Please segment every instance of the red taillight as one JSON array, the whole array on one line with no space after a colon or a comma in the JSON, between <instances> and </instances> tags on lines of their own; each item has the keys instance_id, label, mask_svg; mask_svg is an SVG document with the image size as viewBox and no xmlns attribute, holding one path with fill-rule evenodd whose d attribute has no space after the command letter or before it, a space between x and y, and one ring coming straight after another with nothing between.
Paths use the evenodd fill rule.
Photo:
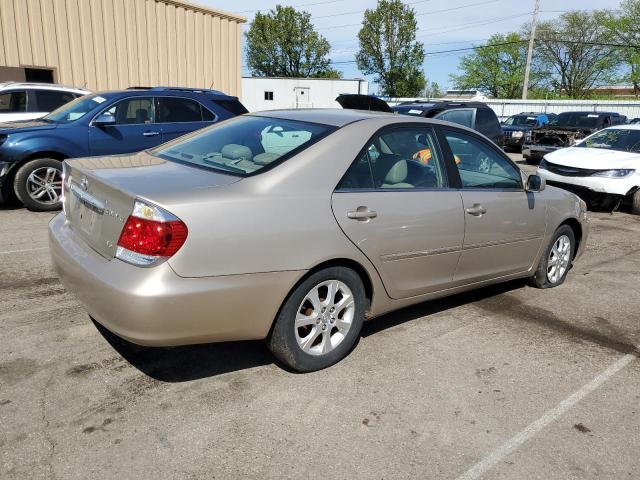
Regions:
<instances>
[{"instance_id":1,"label":"red taillight","mask_svg":"<svg viewBox=\"0 0 640 480\"><path fill-rule=\"evenodd\" d=\"M133 216L129 216L122 231L117 245L127 250L143 255L155 257L171 257L179 250L186 240L188 231L186 226L181 220L164 221L160 221L145 219Z\"/></svg>"}]
</instances>

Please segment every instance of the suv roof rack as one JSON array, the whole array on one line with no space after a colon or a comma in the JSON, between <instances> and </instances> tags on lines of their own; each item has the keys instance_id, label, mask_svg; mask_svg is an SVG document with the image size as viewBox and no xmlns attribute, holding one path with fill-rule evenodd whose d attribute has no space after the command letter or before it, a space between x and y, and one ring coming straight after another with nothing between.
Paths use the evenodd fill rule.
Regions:
<instances>
[{"instance_id":1,"label":"suv roof rack","mask_svg":"<svg viewBox=\"0 0 640 480\"><path fill-rule=\"evenodd\" d=\"M212 89L200 88L179 87L161 86L132 86L127 88L127 90L140 90L163 91L179 91L199 93L210 93L220 95L227 95L222 92L217 90Z\"/></svg>"}]
</instances>

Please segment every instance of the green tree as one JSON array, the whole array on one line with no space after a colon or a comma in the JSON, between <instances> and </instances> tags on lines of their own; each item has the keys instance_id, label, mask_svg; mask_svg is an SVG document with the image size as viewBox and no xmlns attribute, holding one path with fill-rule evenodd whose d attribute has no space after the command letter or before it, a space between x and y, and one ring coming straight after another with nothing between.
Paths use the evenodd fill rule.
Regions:
<instances>
[{"instance_id":1,"label":"green tree","mask_svg":"<svg viewBox=\"0 0 640 480\"><path fill-rule=\"evenodd\" d=\"M440 98L444 96L444 94L439 84L435 81L430 82L426 80L425 96L429 98Z\"/></svg>"},{"instance_id":2,"label":"green tree","mask_svg":"<svg viewBox=\"0 0 640 480\"><path fill-rule=\"evenodd\" d=\"M620 4L619 11L619 15L610 17L606 23L606 27L611 38L617 43L628 46L617 49L621 62L625 64L627 68L626 76L625 80L633 85L634 93L637 97L640 92L640 0L625 0Z\"/></svg>"},{"instance_id":3,"label":"green tree","mask_svg":"<svg viewBox=\"0 0 640 480\"><path fill-rule=\"evenodd\" d=\"M495 98L519 98L522 92L527 54L527 44L518 33L509 33L505 35L497 34L492 35L486 43L478 47L470 54L462 57L459 68L462 73L458 75L450 75L451 79L456 88L463 89L477 89L485 91ZM533 71L530 80L530 85L535 85L539 76Z\"/></svg>"},{"instance_id":4,"label":"green tree","mask_svg":"<svg viewBox=\"0 0 640 480\"><path fill-rule=\"evenodd\" d=\"M309 13L302 11L297 11L291 7L283 7L277 4L276 8L264 14L258 12L255 16L249 29L246 33L246 50L248 66L254 76L341 78L341 73L333 69L329 58L330 44L324 37L315 31L311 22Z\"/></svg>"},{"instance_id":5,"label":"green tree","mask_svg":"<svg viewBox=\"0 0 640 480\"><path fill-rule=\"evenodd\" d=\"M378 0L377 8L365 10L362 28L358 33L359 43L359 50L356 56L358 68L367 75L375 75L374 81L380 86L380 94L399 97L417 96L424 92L426 82L422 69L424 58L424 45L416 40L417 24L414 11L400 0Z\"/></svg>"},{"instance_id":6,"label":"green tree","mask_svg":"<svg viewBox=\"0 0 640 480\"><path fill-rule=\"evenodd\" d=\"M611 35L606 26L610 21L611 15L609 11L602 10L593 12L581 11L572 11L564 13L556 20L539 23L537 38L537 62L539 70L547 72L550 86L557 91L571 98L584 98L589 96L595 87L616 81L620 60L617 49L605 44L611 42Z\"/></svg>"}]
</instances>

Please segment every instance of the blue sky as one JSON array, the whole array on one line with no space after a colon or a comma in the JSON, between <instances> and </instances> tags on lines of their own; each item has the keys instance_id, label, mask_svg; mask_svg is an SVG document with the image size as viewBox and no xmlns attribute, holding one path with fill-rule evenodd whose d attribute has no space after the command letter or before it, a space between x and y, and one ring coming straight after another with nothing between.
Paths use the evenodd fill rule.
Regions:
<instances>
[{"instance_id":1,"label":"blue sky","mask_svg":"<svg viewBox=\"0 0 640 480\"><path fill-rule=\"evenodd\" d=\"M495 33L504 33L520 29L523 24L531 21L534 0L404 0L416 11L418 23L418 39L423 42L428 53L423 66L426 76L445 88L450 85L449 74L456 73L460 57L468 52L436 53L445 50L461 49L481 42ZM357 37L364 9L375 7L377 0L289 0L278 2L259 0L198 0L194 2L247 16L246 30L256 10L267 11L277 4L296 6L311 13L315 27L332 45L331 59L335 62L353 61L358 45ZM620 0L541 0L541 20L554 19L563 11L575 9L587 10L607 8L616 10ZM336 69L343 71L345 78L365 78L354 63L335 64ZM243 67L243 75L249 75L249 70Z\"/></svg>"}]
</instances>

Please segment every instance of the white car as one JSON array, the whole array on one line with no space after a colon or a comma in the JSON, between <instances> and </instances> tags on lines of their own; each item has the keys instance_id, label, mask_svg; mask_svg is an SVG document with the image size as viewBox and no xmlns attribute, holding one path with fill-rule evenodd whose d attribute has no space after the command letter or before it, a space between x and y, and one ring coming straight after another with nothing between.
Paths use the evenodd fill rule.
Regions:
<instances>
[{"instance_id":1,"label":"white car","mask_svg":"<svg viewBox=\"0 0 640 480\"><path fill-rule=\"evenodd\" d=\"M0 123L36 119L42 117L61 106L81 96L91 93L87 90L46 83L11 82L0 83Z\"/></svg>"},{"instance_id":2,"label":"white car","mask_svg":"<svg viewBox=\"0 0 640 480\"><path fill-rule=\"evenodd\" d=\"M640 125L620 125L601 130L587 137L572 147L562 149L546 154L540 164L537 173L549 184L570 190L601 208L617 208L622 201L630 201L633 213L640 215Z\"/></svg>"}]
</instances>

